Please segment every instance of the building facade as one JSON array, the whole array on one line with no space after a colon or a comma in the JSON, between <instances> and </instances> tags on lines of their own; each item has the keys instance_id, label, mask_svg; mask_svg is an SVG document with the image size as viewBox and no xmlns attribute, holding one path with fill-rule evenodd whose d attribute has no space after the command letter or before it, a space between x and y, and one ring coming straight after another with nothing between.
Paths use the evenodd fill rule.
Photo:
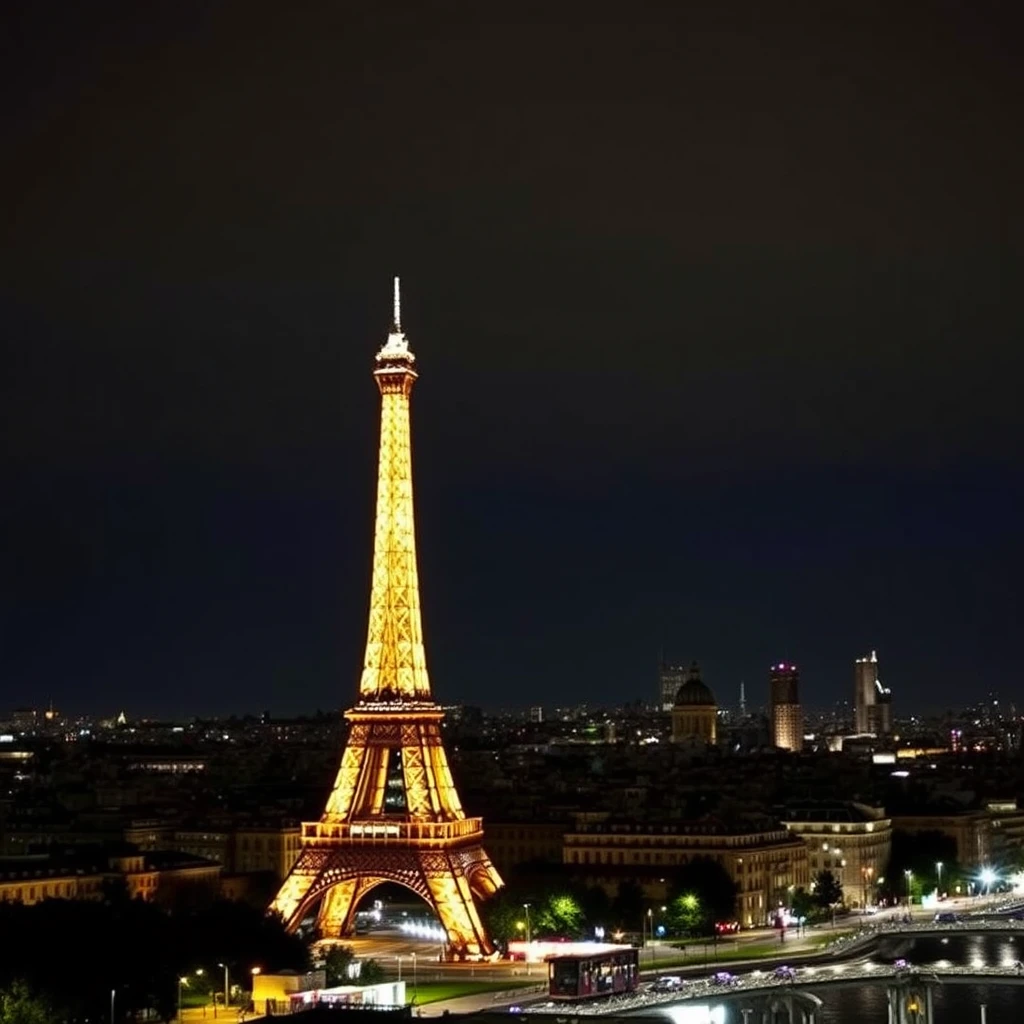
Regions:
<instances>
[{"instance_id":1,"label":"building facade","mask_svg":"<svg viewBox=\"0 0 1024 1024\"><path fill-rule=\"evenodd\" d=\"M843 888L845 904L854 908L874 904L876 887L885 875L891 852L893 822L886 815L884 809L853 802L830 804L816 804L790 807L783 823L788 830L807 845L811 880L821 871L830 871Z\"/></svg>"},{"instance_id":2,"label":"building facade","mask_svg":"<svg viewBox=\"0 0 1024 1024\"><path fill-rule=\"evenodd\" d=\"M877 674L877 654L873 650L869 656L856 659L854 674L854 732L862 734L872 732L872 711L875 701Z\"/></svg>"},{"instance_id":3,"label":"building facade","mask_svg":"<svg viewBox=\"0 0 1024 1024\"><path fill-rule=\"evenodd\" d=\"M662 711L671 711L675 703L677 693L687 678L687 669L682 666L677 666L662 662L659 673L659 691L658 704Z\"/></svg>"},{"instance_id":4,"label":"building facade","mask_svg":"<svg viewBox=\"0 0 1024 1024\"><path fill-rule=\"evenodd\" d=\"M877 654L873 650L870 655L856 660L854 678L854 729L855 733L889 736L892 732L891 689L883 685L879 679Z\"/></svg>"},{"instance_id":5,"label":"building facade","mask_svg":"<svg viewBox=\"0 0 1024 1024\"><path fill-rule=\"evenodd\" d=\"M737 887L735 917L742 927L760 927L773 920L775 908L785 903L790 889L809 886L807 845L783 828L755 828L745 832L713 821L679 822L661 824L609 821L580 824L564 836L563 861L590 882L600 884L613 896L622 880L639 883L650 900L662 900L670 894L673 870L697 858L707 858L722 866Z\"/></svg>"},{"instance_id":6,"label":"building facade","mask_svg":"<svg viewBox=\"0 0 1024 1024\"><path fill-rule=\"evenodd\" d=\"M804 730L803 715L799 697L799 674L796 665L780 663L771 667L770 676L770 724L773 745L778 748L795 752L802 751Z\"/></svg>"},{"instance_id":7,"label":"building facade","mask_svg":"<svg viewBox=\"0 0 1024 1024\"><path fill-rule=\"evenodd\" d=\"M124 882L130 898L151 901L169 901L182 889L199 887L212 891L219 890L221 866L198 858L163 852L156 853L144 851L123 844L106 850L50 853L0 858L0 901L20 902L28 905L47 899L99 899L103 896L105 884L114 881Z\"/></svg>"},{"instance_id":8,"label":"building facade","mask_svg":"<svg viewBox=\"0 0 1024 1024\"><path fill-rule=\"evenodd\" d=\"M691 743L713 745L717 740L717 704L711 690L702 682L698 665L695 661L687 672L685 680L677 691L671 713L671 739L673 743Z\"/></svg>"}]
</instances>

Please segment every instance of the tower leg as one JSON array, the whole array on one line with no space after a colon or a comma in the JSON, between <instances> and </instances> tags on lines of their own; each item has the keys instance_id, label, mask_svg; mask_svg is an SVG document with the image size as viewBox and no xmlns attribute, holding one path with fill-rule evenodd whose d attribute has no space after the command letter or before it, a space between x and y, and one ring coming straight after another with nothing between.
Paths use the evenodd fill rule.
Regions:
<instances>
[{"instance_id":1,"label":"tower leg","mask_svg":"<svg viewBox=\"0 0 1024 1024\"><path fill-rule=\"evenodd\" d=\"M321 852L308 847L303 849L269 908L271 912L280 914L288 931L293 932L298 926L302 909L319 878L324 864L324 858Z\"/></svg>"},{"instance_id":2,"label":"tower leg","mask_svg":"<svg viewBox=\"0 0 1024 1024\"><path fill-rule=\"evenodd\" d=\"M355 908L355 895L357 879L348 879L337 884L328 890L322 899L317 919L317 928L320 938L337 938L347 933L351 926L351 918Z\"/></svg>"},{"instance_id":3,"label":"tower leg","mask_svg":"<svg viewBox=\"0 0 1024 1024\"><path fill-rule=\"evenodd\" d=\"M469 881L464 871L463 858L427 853L421 856L421 868L441 924L447 933L449 946L456 957L479 956L490 956L494 951L479 916Z\"/></svg>"}]
</instances>

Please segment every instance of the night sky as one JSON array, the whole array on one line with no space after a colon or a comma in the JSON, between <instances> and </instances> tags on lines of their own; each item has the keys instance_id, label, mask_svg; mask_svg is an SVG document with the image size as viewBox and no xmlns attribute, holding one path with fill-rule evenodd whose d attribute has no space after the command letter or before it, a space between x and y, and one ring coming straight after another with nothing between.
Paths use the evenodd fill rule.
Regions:
<instances>
[{"instance_id":1,"label":"night sky","mask_svg":"<svg viewBox=\"0 0 1024 1024\"><path fill-rule=\"evenodd\" d=\"M876 647L898 714L961 703L996 689L1006 701L1020 695L1024 490L1022 367L1023 60L1009 2L624 4L556 4L224 3L33 3L8 4L0 56L3 206L0 281L0 706L54 702L65 711L132 714L295 713L346 706L356 695L368 601L378 410L371 359L388 331L391 275L403 276L403 317L422 374L412 400L420 564L431 680L438 700L498 706L653 698L659 655L699 662L720 703L765 701L770 662L796 660L805 704L822 706L852 694L852 659Z\"/></svg>"}]
</instances>

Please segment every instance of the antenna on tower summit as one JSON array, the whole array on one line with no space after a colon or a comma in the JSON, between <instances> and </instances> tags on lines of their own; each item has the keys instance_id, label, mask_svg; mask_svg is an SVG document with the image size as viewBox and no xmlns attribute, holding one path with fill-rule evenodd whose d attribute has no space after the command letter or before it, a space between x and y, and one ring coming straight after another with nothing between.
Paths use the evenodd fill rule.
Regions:
<instances>
[{"instance_id":1,"label":"antenna on tower summit","mask_svg":"<svg viewBox=\"0 0 1024 1024\"><path fill-rule=\"evenodd\" d=\"M395 333L401 333L400 285L400 278L396 275L393 280L393 322Z\"/></svg>"}]
</instances>

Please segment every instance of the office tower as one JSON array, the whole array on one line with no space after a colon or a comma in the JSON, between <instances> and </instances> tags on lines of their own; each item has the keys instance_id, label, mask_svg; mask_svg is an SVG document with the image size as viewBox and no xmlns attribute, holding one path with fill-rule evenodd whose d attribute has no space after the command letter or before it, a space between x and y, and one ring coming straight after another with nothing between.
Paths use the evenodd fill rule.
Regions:
<instances>
[{"instance_id":1,"label":"office tower","mask_svg":"<svg viewBox=\"0 0 1024 1024\"><path fill-rule=\"evenodd\" d=\"M892 733L891 689L882 684L878 675L878 662L876 652L872 651L869 657L859 658L855 663L855 732L884 736Z\"/></svg>"},{"instance_id":2,"label":"office tower","mask_svg":"<svg viewBox=\"0 0 1024 1024\"><path fill-rule=\"evenodd\" d=\"M680 687L687 679L687 670L681 666L672 665L662 661L659 673L659 705L662 711L671 711L675 703L676 697Z\"/></svg>"},{"instance_id":3,"label":"office tower","mask_svg":"<svg viewBox=\"0 0 1024 1024\"><path fill-rule=\"evenodd\" d=\"M771 667L770 676L770 713L772 744L778 748L798 752L803 748L803 716L798 692L799 674L796 665L780 663Z\"/></svg>"}]
</instances>

